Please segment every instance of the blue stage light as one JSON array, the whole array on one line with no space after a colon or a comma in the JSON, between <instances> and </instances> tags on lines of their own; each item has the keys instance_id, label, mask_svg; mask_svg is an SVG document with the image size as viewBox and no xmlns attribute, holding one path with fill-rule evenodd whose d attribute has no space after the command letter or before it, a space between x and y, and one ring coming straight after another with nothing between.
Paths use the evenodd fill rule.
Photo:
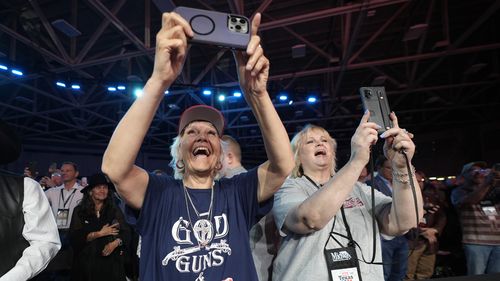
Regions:
<instances>
[{"instance_id":1,"label":"blue stage light","mask_svg":"<svg viewBox=\"0 0 500 281\"><path fill-rule=\"evenodd\" d=\"M0 70L8 70L8 67L4 65L1 65L0 63Z\"/></svg>"},{"instance_id":2,"label":"blue stage light","mask_svg":"<svg viewBox=\"0 0 500 281\"><path fill-rule=\"evenodd\" d=\"M114 92L118 89L115 87L111 86L106 89L110 92Z\"/></svg>"},{"instance_id":3,"label":"blue stage light","mask_svg":"<svg viewBox=\"0 0 500 281\"><path fill-rule=\"evenodd\" d=\"M19 70L13 69L12 68L11 73L18 76L23 76L23 72Z\"/></svg>"},{"instance_id":4,"label":"blue stage light","mask_svg":"<svg viewBox=\"0 0 500 281\"><path fill-rule=\"evenodd\" d=\"M73 90L80 90L81 88L82 87L78 84L72 84L71 87Z\"/></svg>"},{"instance_id":5,"label":"blue stage light","mask_svg":"<svg viewBox=\"0 0 500 281\"><path fill-rule=\"evenodd\" d=\"M169 94L169 90L167 90L163 93L166 95Z\"/></svg>"},{"instance_id":6,"label":"blue stage light","mask_svg":"<svg viewBox=\"0 0 500 281\"><path fill-rule=\"evenodd\" d=\"M292 105L294 101L292 100L291 100L287 103L290 105Z\"/></svg>"},{"instance_id":7,"label":"blue stage light","mask_svg":"<svg viewBox=\"0 0 500 281\"><path fill-rule=\"evenodd\" d=\"M222 94L218 96L218 100L222 102L225 101L226 98L225 95Z\"/></svg>"},{"instance_id":8,"label":"blue stage light","mask_svg":"<svg viewBox=\"0 0 500 281\"><path fill-rule=\"evenodd\" d=\"M124 91L122 90L126 90L126 86L120 85L119 84L116 88L118 89L116 90Z\"/></svg>"},{"instance_id":9,"label":"blue stage light","mask_svg":"<svg viewBox=\"0 0 500 281\"><path fill-rule=\"evenodd\" d=\"M280 94L279 97L280 102L281 101L285 101L288 100L288 96L285 94Z\"/></svg>"},{"instance_id":10,"label":"blue stage light","mask_svg":"<svg viewBox=\"0 0 500 281\"><path fill-rule=\"evenodd\" d=\"M311 96L307 98L307 101L310 103L315 103L317 100L317 98L313 96Z\"/></svg>"},{"instance_id":11,"label":"blue stage light","mask_svg":"<svg viewBox=\"0 0 500 281\"><path fill-rule=\"evenodd\" d=\"M203 95L208 96L212 94L212 91L209 89L205 89L202 91Z\"/></svg>"},{"instance_id":12,"label":"blue stage light","mask_svg":"<svg viewBox=\"0 0 500 281\"><path fill-rule=\"evenodd\" d=\"M143 90L141 89L135 89L134 92L134 96L137 98L141 97L143 94Z\"/></svg>"},{"instance_id":13,"label":"blue stage light","mask_svg":"<svg viewBox=\"0 0 500 281\"><path fill-rule=\"evenodd\" d=\"M62 87L65 88L66 86L66 84L64 82L58 81L57 80L56 84L58 87Z\"/></svg>"},{"instance_id":14,"label":"blue stage light","mask_svg":"<svg viewBox=\"0 0 500 281\"><path fill-rule=\"evenodd\" d=\"M234 91L233 94L234 97L241 97L242 95L243 94L239 91Z\"/></svg>"}]
</instances>

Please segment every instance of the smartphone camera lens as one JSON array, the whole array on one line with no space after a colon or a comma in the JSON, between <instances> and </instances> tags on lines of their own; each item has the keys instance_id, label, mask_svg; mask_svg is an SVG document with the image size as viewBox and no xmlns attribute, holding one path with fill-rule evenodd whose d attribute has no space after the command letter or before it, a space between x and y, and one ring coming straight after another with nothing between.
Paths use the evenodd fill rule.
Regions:
<instances>
[{"instance_id":1,"label":"smartphone camera lens","mask_svg":"<svg viewBox=\"0 0 500 281\"><path fill-rule=\"evenodd\" d=\"M237 19L235 18L231 18L231 22L236 23L237 21Z\"/></svg>"},{"instance_id":2,"label":"smartphone camera lens","mask_svg":"<svg viewBox=\"0 0 500 281\"><path fill-rule=\"evenodd\" d=\"M247 22L243 19L241 19L238 21L242 24L245 24Z\"/></svg>"},{"instance_id":3,"label":"smartphone camera lens","mask_svg":"<svg viewBox=\"0 0 500 281\"><path fill-rule=\"evenodd\" d=\"M364 90L364 94L366 98L371 98L372 96L372 94L370 90Z\"/></svg>"},{"instance_id":4,"label":"smartphone camera lens","mask_svg":"<svg viewBox=\"0 0 500 281\"><path fill-rule=\"evenodd\" d=\"M236 25L235 27L237 30L241 30L241 26L240 25Z\"/></svg>"}]
</instances>

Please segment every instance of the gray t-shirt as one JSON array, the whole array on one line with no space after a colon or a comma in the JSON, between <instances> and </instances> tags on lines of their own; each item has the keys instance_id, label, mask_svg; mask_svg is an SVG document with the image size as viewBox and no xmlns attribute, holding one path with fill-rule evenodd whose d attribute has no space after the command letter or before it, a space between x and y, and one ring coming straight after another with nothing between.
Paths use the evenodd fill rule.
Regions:
<instances>
[{"instance_id":1,"label":"gray t-shirt","mask_svg":"<svg viewBox=\"0 0 500 281\"><path fill-rule=\"evenodd\" d=\"M296 280L321 281L328 280L327 268L323 252L324 247L334 222L335 226L333 231L348 236L340 211L323 229L307 235L296 234L288 231L284 228L285 218L290 210L301 203L318 190L316 187L304 177L299 178L289 178L275 195L273 214L278 228L283 238L282 243L273 267L273 280ZM371 212L371 200L370 187L363 183L357 182L352 191L343 204L347 221L354 239L360 247L356 247L358 259L362 260L364 255L365 261L370 262L373 251L373 240ZM359 261L361 273L363 280L384 281L382 265L367 264ZM392 199L375 190L375 213L380 222L380 216L383 209L390 206ZM343 245L340 245L331 238L328 243L327 249L346 247L348 240L336 234L334 237ZM379 234L377 226L376 231L376 255L375 262L382 262Z\"/></svg>"}]
</instances>

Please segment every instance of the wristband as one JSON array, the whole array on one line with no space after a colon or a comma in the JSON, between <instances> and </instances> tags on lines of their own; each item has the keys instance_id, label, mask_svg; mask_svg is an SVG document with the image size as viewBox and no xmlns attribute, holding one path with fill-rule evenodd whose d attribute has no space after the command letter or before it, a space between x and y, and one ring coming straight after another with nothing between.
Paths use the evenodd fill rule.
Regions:
<instances>
[{"instance_id":1,"label":"wristband","mask_svg":"<svg viewBox=\"0 0 500 281\"><path fill-rule=\"evenodd\" d=\"M413 176L415 173L415 169L413 165L412 165L410 170L410 174L406 173L408 172L402 173L394 170L392 171L393 181L396 181L404 184L408 184L409 182L410 176L414 177Z\"/></svg>"}]
</instances>

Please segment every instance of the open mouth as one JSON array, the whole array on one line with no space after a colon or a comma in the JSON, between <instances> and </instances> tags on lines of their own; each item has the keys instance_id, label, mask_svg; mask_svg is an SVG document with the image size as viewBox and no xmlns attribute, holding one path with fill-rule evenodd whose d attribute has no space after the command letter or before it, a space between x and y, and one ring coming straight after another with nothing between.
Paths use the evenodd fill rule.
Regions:
<instances>
[{"instance_id":1,"label":"open mouth","mask_svg":"<svg viewBox=\"0 0 500 281\"><path fill-rule=\"evenodd\" d=\"M319 150L315 152L314 155L315 156L326 156L326 151L324 150Z\"/></svg>"},{"instance_id":2,"label":"open mouth","mask_svg":"<svg viewBox=\"0 0 500 281\"><path fill-rule=\"evenodd\" d=\"M193 154L195 156L206 156L206 157L210 156L210 152L208 148L206 147L198 147L194 149Z\"/></svg>"}]
</instances>

